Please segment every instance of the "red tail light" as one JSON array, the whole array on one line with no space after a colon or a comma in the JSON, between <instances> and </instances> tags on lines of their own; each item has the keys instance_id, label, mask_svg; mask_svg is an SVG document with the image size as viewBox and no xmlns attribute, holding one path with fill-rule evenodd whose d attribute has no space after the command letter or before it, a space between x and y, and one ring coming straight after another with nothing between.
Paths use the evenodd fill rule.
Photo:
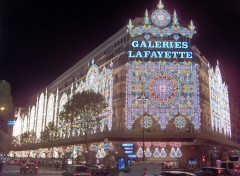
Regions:
<instances>
[{"instance_id":1,"label":"red tail light","mask_svg":"<svg viewBox=\"0 0 240 176\"><path fill-rule=\"evenodd\" d=\"M221 174L222 170L218 170L218 174Z\"/></svg>"},{"instance_id":2,"label":"red tail light","mask_svg":"<svg viewBox=\"0 0 240 176\"><path fill-rule=\"evenodd\" d=\"M29 167L26 167L27 170Z\"/></svg>"}]
</instances>

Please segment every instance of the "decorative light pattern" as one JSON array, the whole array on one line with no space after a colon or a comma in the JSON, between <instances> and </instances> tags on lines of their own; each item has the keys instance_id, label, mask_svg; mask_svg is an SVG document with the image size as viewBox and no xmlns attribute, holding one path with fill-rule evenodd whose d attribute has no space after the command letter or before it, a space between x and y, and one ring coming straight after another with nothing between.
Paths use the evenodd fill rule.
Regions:
<instances>
[{"instance_id":1,"label":"decorative light pattern","mask_svg":"<svg viewBox=\"0 0 240 176\"><path fill-rule=\"evenodd\" d=\"M162 8L164 7L162 3L161 4L161 0L158 6L158 9L153 12L151 16L151 19L155 25L159 27L163 27L167 26L170 22L171 18L171 15L165 10Z\"/></svg>"},{"instance_id":2,"label":"decorative light pattern","mask_svg":"<svg viewBox=\"0 0 240 176\"><path fill-rule=\"evenodd\" d=\"M48 99L47 110L46 126L47 124L48 126L48 123L53 121L54 113L54 95L55 94L51 93Z\"/></svg>"},{"instance_id":3,"label":"decorative light pattern","mask_svg":"<svg viewBox=\"0 0 240 176\"><path fill-rule=\"evenodd\" d=\"M181 85L181 83L178 77L173 74L169 73L166 70L165 72L161 72L158 74L154 73L150 75L148 75L146 79L146 83L148 87L148 93L147 95L152 99L154 104L158 106L167 106L171 104L172 104L178 100L182 90Z\"/></svg>"},{"instance_id":4,"label":"decorative light pattern","mask_svg":"<svg viewBox=\"0 0 240 176\"><path fill-rule=\"evenodd\" d=\"M36 136L38 140L40 137L40 135L42 127L43 116L44 106L44 95L42 92L39 99L38 108L37 122L36 129Z\"/></svg>"},{"instance_id":5,"label":"decorative light pattern","mask_svg":"<svg viewBox=\"0 0 240 176\"><path fill-rule=\"evenodd\" d=\"M158 9L154 11L151 15L151 18L152 22L156 25L151 25L151 23L150 19L148 15L148 11L145 12L145 16L144 18L143 25L139 25L135 27L134 26L131 20L129 20L129 24L127 26L127 32L129 32L132 38L133 37L139 36L143 35L146 40L147 38L147 40L153 36L154 37L168 37L168 38L172 37L172 39L177 40L181 37L185 37L190 38L196 33L195 28L192 21L191 21L189 26L187 28L179 24L177 14L175 10L173 16L172 24L170 24L171 19L171 15L165 10L163 9L163 5L160 0L158 5Z\"/></svg>"},{"instance_id":6,"label":"decorative light pattern","mask_svg":"<svg viewBox=\"0 0 240 176\"><path fill-rule=\"evenodd\" d=\"M15 122L13 128L13 136L19 136L21 133L21 117L19 116Z\"/></svg>"},{"instance_id":7,"label":"decorative light pattern","mask_svg":"<svg viewBox=\"0 0 240 176\"><path fill-rule=\"evenodd\" d=\"M172 147L169 155L171 156L169 157L176 157L176 153L174 147Z\"/></svg>"},{"instance_id":8,"label":"decorative light pattern","mask_svg":"<svg viewBox=\"0 0 240 176\"><path fill-rule=\"evenodd\" d=\"M59 104L59 114L63 109L64 105L67 103L68 99L67 95L68 94L64 93L63 94L61 97ZM63 135L66 135L62 133L64 132L61 132L61 134L64 138L65 136ZM61 128L63 125L63 124L59 124ZM68 131L71 129L67 129Z\"/></svg>"},{"instance_id":9,"label":"decorative light pattern","mask_svg":"<svg viewBox=\"0 0 240 176\"><path fill-rule=\"evenodd\" d=\"M160 157L160 153L159 148L155 148L154 151L153 156L156 157Z\"/></svg>"},{"instance_id":10,"label":"decorative light pattern","mask_svg":"<svg viewBox=\"0 0 240 176\"><path fill-rule=\"evenodd\" d=\"M114 148L113 144L111 142L107 143L104 143L102 142L98 144L91 144L89 148L90 151L97 151L103 148L104 149L109 150L113 150Z\"/></svg>"},{"instance_id":11,"label":"decorative light pattern","mask_svg":"<svg viewBox=\"0 0 240 176\"><path fill-rule=\"evenodd\" d=\"M199 85L197 69L197 64L190 62L168 62L164 61L154 62L135 61L128 62L127 67L128 68L126 88L126 128L131 129L136 120L144 114L146 115L146 113L157 121L161 129L164 130L167 126L170 120L179 117L184 117L190 121L194 126L195 130L199 130L201 124L200 121L200 114L201 112L199 96ZM140 104L138 100L142 93L142 89L149 100ZM142 82L144 83L143 88L142 87ZM174 125L179 125L179 122Z\"/></svg>"},{"instance_id":12,"label":"decorative light pattern","mask_svg":"<svg viewBox=\"0 0 240 176\"><path fill-rule=\"evenodd\" d=\"M150 128L152 126L153 122L151 118L152 117L146 116L144 116L141 120L140 122L143 127L146 128Z\"/></svg>"},{"instance_id":13,"label":"decorative light pattern","mask_svg":"<svg viewBox=\"0 0 240 176\"><path fill-rule=\"evenodd\" d=\"M107 125L108 129L111 130L112 128L112 99L113 87L113 83L112 70L105 67L104 66L101 72L99 72L98 66L94 64L94 60L92 61L92 65L89 69L86 78L86 82L81 81L79 85L77 87L76 92L80 92L84 90L91 89L102 94L105 98L106 101L108 105L107 110L101 114L99 115L104 117L101 121L102 125L101 126L101 131L103 131L105 125ZM110 68L112 65L113 64L110 64Z\"/></svg>"},{"instance_id":14,"label":"decorative light pattern","mask_svg":"<svg viewBox=\"0 0 240 176\"><path fill-rule=\"evenodd\" d=\"M147 147L145 154L146 157L151 157L152 156L152 152L151 152L149 147Z\"/></svg>"},{"instance_id":15,"label":"decorative light pattern","mask_svg":"<svg viewBox=\"0 0 240 176\"><path fill-rule=\"evenodd\" d=\"M223 83L218 61L215 70L209 66L209 81L210 99L211 117L211 121L212 129L229 137L231 137L231 126L230 115L229 104L228 89L227 84Z\"/></svg>"},{"instance_id":16,"label":"decorative light pattern","mask_svg":"<svg viewBox=\"0 0 240 176\"><path fill-rule=\"evenodd\" d=\"M165 148L161 148L160 157L164 158L168 155L167 154L165 150Z\"/></svg>"},{"instance_id":17,"label":"decorative light pattern","mask_svg":"<svg viewBox=\"0 0 240 176\"><path fill-rule=\"evenodd\" d=\"M46 125L54 119L54 123L58 121L57 119L59 114L63 109L63 107L68 100L68 97L71 97L75 92L82 91L86 89L92 89L96 91L101 93L105 98L108 105L106 109L103 113L99 115L105 117L101 121L102 123L101 128L102 132L106 125L110 131L112 128L112 109L113 85L112 68L113 64L111 61L109 64L109 68L103 67L100 73L99 68L95 65L93 60L91 67L86 77L86 82L81 81L79 85L76 83L72 83L69 94L63 92L59 92L57 87L56 93L48 93L47 88L45 92L40 94L37 98L36 105L31 105L33 106L28 108L28 112L24 112L19 111L17 115L19 122L14 124L13 130L17 134L23 134L24 132L34 130L36 133L36 140L39 140L40 138L41 131L45 129L45 125ZM61 134L61 137L66 137L65 134L70 135L70 129L67 129L67 133ZM58 124L62 127L64 124ZM75 85L76 91L74 88Z\"/></svg>"},{"instance_id":18,"label":"decorative light pattern","mask_svg":"<svg viewBox=\"0 0 240 176\"><path fill-rule=\"evenodd\" d=\"M30 118L29 131L35 130L34 129L35 115L35 109L36 111L34 104L31 109Z\"/></svg>"},{"instance_id":19,"label":"decorative light pattern","mask_svg":"<svg viewBox=\"0 0 240 176\"><path fill-rule=\"evenodd\" d=\"M138 157L143 157L143 151L142 147L139 147L136 154Z\"/></svg>"},{"instance_id":20,"label":"decorative light pattern","mask_svg":"<svg viewBox=\"0 0 240 176\"><path fill-rule=\"evenodd\" d=\"M175 126L179 128L182 128L186 126L186 121L184 117L178 116L180 117L176 117L174 121Z\"/></svg>"},{"instance_id":21,"label":"decorative light pattern","mask_svg":"<svg viewBox=\"0 0 240 176\"><path fill-rule=\"evenodd\" d=\"M61 97L59 105L59 111L60 113L63 109L63 106L67 103L68 99L67 95L68 94L64 93L63 94Z\"/></svg>"},{"instance_id":22,"label":"decorative light pattern","mask_svg":"<svg viewBox=\"0 0 240 176\"><path fill-rule=\"evenodd\" d=\"M165 149L167 146L166 142L145 142L146 151L144 152L146 157L151 157L151 156L155 157L159 157L163 158L167 157L167 154ZM181 143L177 142L169 142L169 144L168 144L171 148L171 150L169 154L170 157L182 157L182 153L180 149L181 145ZM136 155L139 157L143 157L143 142L137 142L138 150L137 149ZM155 147L153 153L152 153L150 148L151 146L152 144ZM158 147L162 147L160 152ZM175 148L176 146L176 150Z\"/></svg>"},{"instance_id":23,"label":"decorative light pattern","mask_svg":"<svg viewBox=\"0 0 240 176\"><path fill-rule=\"evenodd\" d=\"M106 153L103 148L99 150L98 149L96 156L96 158L104 158L106 155Z\"/></svg>"},{"instance_id":24,"label":"decorative light pattern","mask_svg":"<svg viewBox=\"0 0 240 176\"><path fill-rule=\"evenodd\" d=\"M27 115L24 115L23 122L23 133L26 132L27 132L28 128L28 119Z\"/></svg>"},{"instance_id":25,"label":"decorative light pattern","mask_svg":"<svg viewBox=\"0 0 240 176\"><path fill-rule=\"evenodd\" d=\"M177 148L175 153L176 155L176 157L181 157L182 156L182 152L181 152L180 148Z\"/></svg>"}]
</instances>

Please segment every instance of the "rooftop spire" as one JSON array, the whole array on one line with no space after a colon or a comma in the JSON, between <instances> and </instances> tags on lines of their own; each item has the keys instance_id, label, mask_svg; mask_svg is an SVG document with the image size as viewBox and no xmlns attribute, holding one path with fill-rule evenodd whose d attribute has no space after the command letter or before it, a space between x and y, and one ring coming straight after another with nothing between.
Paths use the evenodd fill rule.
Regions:
<instances>
[{"instance_id":1,"label":"rooftop spire","mask_svg":"<svg viewBox=\"0 0 240 176\"><path fill-rule=\"evenodd\" d=\"M163 5L161 0L159 0L158 8L161 9L165 6Z\"/></svg>"},{"instance_id":2,"label":"rooftop spire","mask_svg":"<svg viewBox=\"0 0 240 176\"><path fill-rule=\"evenodd\" d=\"M128 29L132 29L133 27L131 19L129 19L129 24L127 25Z\"/></svg>"},{"instance_id":3,"label":"rooftop spire","mask_svg":"<svg viewBox=\"0 0 240 176\"><path fill-rule=\"evenodd\" d=\"M151 24L150 21L148 14L148 13L147 9L145 12L145 16L143 24L144 23L146 26L147 24L150 25Z\"/></svg>"},{"instance_id":4,"label":"rooftop spire","mask_svg":"<svg viewBox=\"0 0 240 176\"><path fill-rule=\"evenodd\" d=\"M178 19L177 16L176 10L174 10L173 19L172 25L179 25Z\"/></svg>"},{"instance_id":5,"label":"rooftop spire","mask_svg":"<svg viewBox=\"0 0 240 176\"><path fill-rule=\"evenodd\" d=\"M195 27L193 24L192 19L190 22L189 29L192 31L194 31Z\"/></svg>"}]
</instances>

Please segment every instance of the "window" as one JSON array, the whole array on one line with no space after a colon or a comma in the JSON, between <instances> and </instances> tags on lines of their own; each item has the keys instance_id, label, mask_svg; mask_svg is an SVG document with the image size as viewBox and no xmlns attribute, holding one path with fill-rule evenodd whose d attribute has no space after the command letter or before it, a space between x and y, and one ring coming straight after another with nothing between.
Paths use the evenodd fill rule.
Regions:
<instances>
[{"instance_id":1,"label":"window","mask_svg":"<svg viewBox=\"0 0 240 176\"><path fill-rule=\"evenodd\" d=\"M234 164L232 163L228 163L228 169L234 169Z\"/></svg>"}]
</instances>

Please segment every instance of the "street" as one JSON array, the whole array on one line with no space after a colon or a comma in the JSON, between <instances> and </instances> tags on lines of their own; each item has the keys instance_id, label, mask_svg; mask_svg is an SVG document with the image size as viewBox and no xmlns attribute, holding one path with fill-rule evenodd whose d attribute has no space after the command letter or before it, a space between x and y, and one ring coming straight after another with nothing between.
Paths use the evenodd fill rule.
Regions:
<instances>
[{"instance_id":1,"label":"street","mask_svg":"<svg viewBox=\"0 0 240 176\"><path fill-rule=\"evenodd\" d=\"M20 174L19 167L20 166L14 165L9 165L5 163L3 169L3 170L4 171L0 172L0 176L20 176L24 175L33 176L61 176L62 171L60 170L55 170L51 168L38 168L38 174Z\"/></svg>"}]
</instances>

